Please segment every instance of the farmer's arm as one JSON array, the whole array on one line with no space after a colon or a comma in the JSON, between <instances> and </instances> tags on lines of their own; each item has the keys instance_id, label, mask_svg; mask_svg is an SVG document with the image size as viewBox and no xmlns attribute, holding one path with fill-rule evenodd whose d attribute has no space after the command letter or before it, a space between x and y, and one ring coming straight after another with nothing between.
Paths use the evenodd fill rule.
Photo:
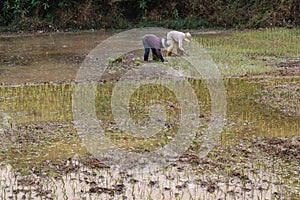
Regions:
<instances>
[{"instance_id":1,"label":"farmer's arm","mask_svg":"<svg viewBox=\"0 0 300 200\"><path fill-rule=\"evenodd\" d=\"M187 51L183 48L183 44L184 36L180 36L178 39L178 47L182 52L183 50L184 54L189 55Z\"/></svg>"},{"instance_id":2,"label":"farmer's arm","mask_svg":"<svg viewBox=\"0 0 300 200\"><path fill-rule=\"evenodd\" d=\"M178 47L181 51L185 51L185 49L183 47L183 38L181 37L179 38L178 39Z\"/></svg>"}]
</instances>

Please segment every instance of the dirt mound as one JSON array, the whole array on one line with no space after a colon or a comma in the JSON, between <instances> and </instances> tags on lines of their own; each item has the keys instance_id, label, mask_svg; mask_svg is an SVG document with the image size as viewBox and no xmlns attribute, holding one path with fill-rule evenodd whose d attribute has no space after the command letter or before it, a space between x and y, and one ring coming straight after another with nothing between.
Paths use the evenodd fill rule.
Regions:
<instances>
[{"instance_id":1,"label":"dirt mound","mask_svg":"<svg viewBox=\"0 0 300 200\"><path fill-rule=\"evenodd\" d=\"M270 72L266 72L259 75L276 76L299 76L300 74L300 60L289 60L291 61L280 62L269 64L270 66L274 66L280 69Z\"/></svg>"},{"instance_id":2,"label":"dirt mound","mask_svg":"<svg viewBox=\"0 0 300 200\"><path fill-rule=\"evenodd\" d=\"M282 159L286 161L296 161L300 162L300 137L298 136L293 136L295 137L291 137L287 138L288 137L281 138L275 137L262 139L260 142L255 143L254 147L255 146L264 151L269 155L273 157L277 157Z\"/></svg>"},{"instance_id":3,"label":"dirt mound","mask_svg":"<svg viewBox=\"0 0 300 200\"><path fill-rule=\"evenodd\" d=\"M286 68L291 68L300 67L300 60L296 60L294 61L281 62L277 63L276 64L277 67Z\"/></svg>"}]
</instances>

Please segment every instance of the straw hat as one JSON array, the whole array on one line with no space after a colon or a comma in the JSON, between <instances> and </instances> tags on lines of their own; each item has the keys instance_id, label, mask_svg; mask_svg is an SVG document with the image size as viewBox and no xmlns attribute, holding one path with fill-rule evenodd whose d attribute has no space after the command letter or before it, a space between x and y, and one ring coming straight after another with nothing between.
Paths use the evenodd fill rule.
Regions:
<instances>
[{"instance_id":1,"label":"straw hat","mask_svg":"<svg viewBox=\"0 0 300 200\"><path fill-rule=\"evenodd\" d=\"M186 41L190 42L192 38L192 35L188 32L186 33L185 34L185 41Z\"/></svg>"}]
</instances>

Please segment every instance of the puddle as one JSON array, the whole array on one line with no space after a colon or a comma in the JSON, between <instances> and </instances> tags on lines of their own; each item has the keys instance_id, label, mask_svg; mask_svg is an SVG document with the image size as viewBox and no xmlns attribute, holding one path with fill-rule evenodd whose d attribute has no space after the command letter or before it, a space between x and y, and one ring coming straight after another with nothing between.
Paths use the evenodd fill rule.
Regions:
<instances>
[{"instance_id":1,"label":"puddle","mask_svg":"<svg viewBox=\"0 0 300 200\"><path fill-rule=\"evenodd\" d=\"M29 82L45 82L61 80L74 80L77 72L86 55L101 42L113 34L108 32L100 31L92 32L56 34L33 36L7 37L0 37L0 77L1 83L12 84L17 84Z\"/></svg>"}]
</instances>

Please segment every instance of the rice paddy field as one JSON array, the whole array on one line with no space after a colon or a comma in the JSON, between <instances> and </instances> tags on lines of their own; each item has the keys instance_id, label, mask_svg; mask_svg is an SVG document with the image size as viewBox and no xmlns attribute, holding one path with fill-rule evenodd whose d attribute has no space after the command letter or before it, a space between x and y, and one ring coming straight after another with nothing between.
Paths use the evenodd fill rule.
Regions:
<instances>
[{"instance_id":1,"label":"rice paddy field","mask_svg":"<svg viewBox=\"0 0 300 200\"><path fill-rule=\"evenodd\" d=\"M167 76L180 81L175 81L173 86L166 87L155 73L149 79L150 84L142 84L130 93L117 94L115 88L119 88L123 77L131 71L141 69L148 64L143 61L143 49L137 49L115 58L107 58L107 68L101 79L93 83L82 84L76 80L76 75L91 50L103 41L117 33L100 31L89 32L12 36L1 35L0 44L0 199L173 199L295 199L300 199L300 33L299 29L268 29L233 31L191 31L194 43L205 50L222 76L225 96L215 97L205 77L200 78L194 75L198 72L188 67L189 63L177 56L166 58L168 62L161 64L150 60L151 65L165 66L171 69ZM221 103L226 109L221 118L222 127L206 154L199 154L209 137L209 130L213 129L215 118L213 101L219 98L226 98ZM174 156L163 156L158 160L165 164L153 169L155 156L147 161L131 159L137 155L148 155L169 145L172 152L177 150L173 145L179 148L182 141L188 141L189 145ZM118 125L124 123L123 108L144 136L133 135L131 126L124 125L124 129ZM93 133L93 123L88 121L90 115L83 110L88 106L92 107L97 124L101 127L101 137ZM108 151L107 145L126 153L127 158L113 152L107 157L96 156L93 148ZM84 97L78 105L82 110L73 109L78 89ZM87 103L90 87L95 91L92 104ZM152 169L147 171L132 170L128 165ZM150 133L149 126L153 122L157 127L155 134ZM87 120L78 129L78 115ZM127 104L117 107L113 102L122 102L128 100ZM188 91L193 91L192 100L187 100ZM90 137L82 137L83 129ZM184 43L188 50L192 44ZM197 123L193 130L191 121ZM192 90L187 90L186 83L190 86ZM191 119L189 113L196 113ZM183 136L177 137L181 131Z\"/></svg>"}]
</instances>

